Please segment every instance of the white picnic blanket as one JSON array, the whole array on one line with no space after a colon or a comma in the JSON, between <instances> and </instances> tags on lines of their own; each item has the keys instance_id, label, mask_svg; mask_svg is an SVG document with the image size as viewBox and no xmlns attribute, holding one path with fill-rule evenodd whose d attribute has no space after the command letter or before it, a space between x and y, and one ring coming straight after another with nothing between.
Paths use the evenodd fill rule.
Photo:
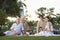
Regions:
<instances>
[{"instance_id":1,"label":"white picnic blanket","mask_svg":"<svg viewBox=\"0 0 60 40\"><path fill-rule=\"evenodd\" d=\"M45 36L43 35L28 35L31 36ZM50 35L53 36L60 36L60 34L56 34L54 35Z\"/></svg>"}]
</instances>

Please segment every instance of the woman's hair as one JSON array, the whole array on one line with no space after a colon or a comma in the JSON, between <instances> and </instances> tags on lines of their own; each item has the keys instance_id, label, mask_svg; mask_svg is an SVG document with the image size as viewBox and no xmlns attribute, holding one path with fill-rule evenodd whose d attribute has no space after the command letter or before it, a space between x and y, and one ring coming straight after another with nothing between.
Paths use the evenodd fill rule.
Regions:
<instances>
[{"instance_id":1,"label":"woman's hair","mask_svg":"<svg viewBox=\"0 0 60 40\"><path fill-rule=\"evenodd\" d=\"M47 19L49 19L48 22L49 20L50 22L50 17L48 16L46 16Z\"/></svg>"},{"instance_id":2,"label":"woman's hair","mask_svg":"<svg viewBox=\"0 0 60 40\"><path fill-rule=\"evenodd\" d=\"M43 19L43 15L39 15L39 19L41 16Z\"/></svg>"}]
</instances>

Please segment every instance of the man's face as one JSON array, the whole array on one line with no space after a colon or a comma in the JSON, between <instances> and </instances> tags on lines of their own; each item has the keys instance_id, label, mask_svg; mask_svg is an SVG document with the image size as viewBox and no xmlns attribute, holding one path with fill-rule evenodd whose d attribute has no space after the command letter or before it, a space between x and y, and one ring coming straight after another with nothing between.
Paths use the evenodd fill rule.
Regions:
<instances>
[{"instance_id":1,"label":"man's face","mask_svg":"<svg viewBox=\"0 0 60 40\"><path fill-rule=\"evenodd\" d=\"M20 21L18 17L16 20L16 23L20 23L18 22Z\"/></svg>"}]
</instances>

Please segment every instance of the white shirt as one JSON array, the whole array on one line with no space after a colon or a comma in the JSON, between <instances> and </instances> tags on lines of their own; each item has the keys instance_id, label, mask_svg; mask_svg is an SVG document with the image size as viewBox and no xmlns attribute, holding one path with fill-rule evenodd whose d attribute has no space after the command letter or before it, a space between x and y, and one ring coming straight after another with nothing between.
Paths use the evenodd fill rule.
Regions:
<instances>
[{"instance_id":1,"label":"white shirt","mask_svg":"<svg viewBox=\"0 0 60 40\"><path fill-rule=\"evenodd\" d=\"M24 29L23 24L21 23L18 24L14 23L10 29L15 31L19 34L21 34Z\"/></svg>"},{"instance_id":2,"label":"white shirt","mask_svg":"<svg viewBox=\"0 0 60 40\"><path fill-rule=\"evenodd\" d=\"M50 30L50 28L52 32L53 30L53 26L51 22L50 21L48 25L46 25L45 29L48 30Z\"/></svg>"}]
</instances>

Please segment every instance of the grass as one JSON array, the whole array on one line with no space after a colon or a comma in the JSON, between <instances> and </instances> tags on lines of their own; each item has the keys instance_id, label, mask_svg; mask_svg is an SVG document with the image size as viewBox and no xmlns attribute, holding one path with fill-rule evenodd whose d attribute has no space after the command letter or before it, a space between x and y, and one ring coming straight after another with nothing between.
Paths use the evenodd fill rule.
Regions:
<instances>
[{"instance_id":1,"label":"grass","mask_svg":"<svg viewBox=\"0 0 60 40\"><path fill-rule=\"evenodd\" d=\"M21 37L13 36L0 36L0 40L60 40L60 36L54 37L41 37L37 36L33 37L35 36L29 36L31 37L27 36L19 36Z\"/></svg>"}]
</instances>

